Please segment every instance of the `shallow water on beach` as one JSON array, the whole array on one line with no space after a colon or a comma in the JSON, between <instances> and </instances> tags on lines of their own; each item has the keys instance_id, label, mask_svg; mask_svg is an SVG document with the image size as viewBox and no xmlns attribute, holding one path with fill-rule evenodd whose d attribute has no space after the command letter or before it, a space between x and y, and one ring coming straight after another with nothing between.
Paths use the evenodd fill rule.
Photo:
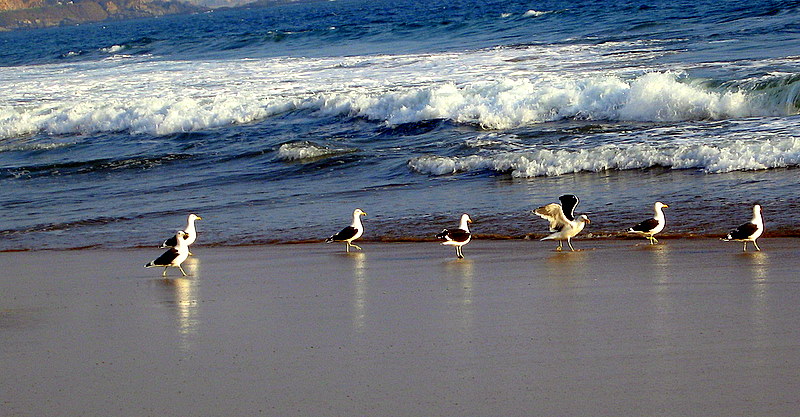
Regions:
<instances>
[{"instance_id":1,"label":"shallow water on beach","mask_svg":"<svg viewBox=\"0 0 800 417\"><path fill-rule=\"evenodd\" d=\"M645 6L628 2L550 1L532 5L522 1L435 2L371 2L353 0L280 6L0 34L0 244L0 250L99 246L122 247L155 245L184 225L188 212L201 214L199 244L220 245L320 240L345 227L355 206L366 210L364 239L428 239L467 211L476 222L472 230L480 236L511 237L545 234L547 225L529 211L571 192L582 198L578 210L593 220L587 234L610 237L651 215L656 199L669 204L665 234L716 236L748 220L752 203L763 204L767 235L799 235L796 218L800 156L800 72L796 71L800 44L797 6L786 2L652 2Z\"/></svg>"}]
</instances>

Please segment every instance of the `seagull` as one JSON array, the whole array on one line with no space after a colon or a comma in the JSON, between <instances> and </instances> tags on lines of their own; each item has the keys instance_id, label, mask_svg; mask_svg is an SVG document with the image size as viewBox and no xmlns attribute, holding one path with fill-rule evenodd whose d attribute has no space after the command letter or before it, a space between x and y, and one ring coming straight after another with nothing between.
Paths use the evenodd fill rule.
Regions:
<instances>
[{"instance_id":1,"label":"seagull","mask_svg":"<svg viewBox=\"0 0 800 417\"><path fill-rule=\"evenodd\" d=\"M462 251L462 246L470 242L471 238L471 234L468 228L468 223L472 223L472 221L468 214L463 214L460 220L460 224L459 228L451 230L445 229L440 233L436 235L436 237L444 240L441 245L450 245L456 247L456 254L459 259L464 258Z\"/></svg>"},{"instance_id":2,"label":"seagull","mask_svg":"<svg viewBox=\"0 0 800 417\"><path fill-rule=\"evenodd\" d=\"M721 240L726 241L739 241L743 242L743 251L747 251L747 242L752 242L758 252L760 249L756 242L756 239L761 236L764 230L763 220L761 214L761 206L757 204L753 206L753 218L747 223L741 225L737 228L728 233L726 237Z\"/></svg>"},{"instance_id":3,"label":"seagull","mask_svg":"<svg viewBox=\"0 0 800 417\"><path fill-rule=\"evenodd\" d=\"M662 208L668 208L669 206L659 201L654 204L654 210L655 214L653 218L641 222L626 231L630 233L635 233L645 237L649 240L651 245L659 242L654 236L656 234L662 231L665 225L665 217Z\"/></svg>"},{"instance_id":4,"label":"seagull","mask_svg":"<svg viewBox=\"0 0 800 417\"><path fill-rule=\"evenodd\" d=\"M186 243L187 233L183 231L177 231L175 238L177 243L175 247L170 248L156 259L145 265L146 268L155 267L165 267L162 276L166 276L168 267L175 267L179 268L184 277L186 275L185 271L181 268L181 263L186 260L189 255L188 247Z\"/></svg>"},{"instance_id":5,"label":"seagull","mask_svg":"<svg viewBox=\"0 0 800 417\"><path fill-rule=\"evenodd\" d=\"M356 208L353 213L353 220L350 226L346 227L336 234L326 239L325 243L340 242L346 242L346 251L349 252L351 246L359 250L362 250L359 246L352 244L352 241L356 240L362 235L364 230L361 221L360 216L367 214L360 209Z\"/></svg>"},{"instance_id":6,"label":"seagull","mask_svg":"<svg viewBox=\"0 0 800 417\"><path fill-rule=\"evenodd\" d=\"M197 235L195 227L195 220L202 220L202 218L194 214L189 214L187 222L187 226L182 230L187 234L187 238L185 240L187 247L195 242ZM161 248L176 247L178 243L175 236L173 236L166 240L162 243ZM193 255L190 251L188 255Z\"/></svg>"},{"instance_id":7,"label":"seagull","mask_svg":"<svg viewBox=\"0 0 800 417\"><path fill-rule=\"evenodd\" d=\"M581 215L571 221L567 216L562 205L556 203L552 203L545 206L537 208L533 213L549 221L552 234L540 240L559 240L559 245L556 250L561 251L563 246L563 240L566 240L571 250L575 251L571 244L571 238L581 232L587 223L591 223L586 215ZM558 198L562 203L567 202L566 206L570 215L574 217L573 212L579 201L577 197L573 195L564 195Z\"/></svg>"}]
</instances>

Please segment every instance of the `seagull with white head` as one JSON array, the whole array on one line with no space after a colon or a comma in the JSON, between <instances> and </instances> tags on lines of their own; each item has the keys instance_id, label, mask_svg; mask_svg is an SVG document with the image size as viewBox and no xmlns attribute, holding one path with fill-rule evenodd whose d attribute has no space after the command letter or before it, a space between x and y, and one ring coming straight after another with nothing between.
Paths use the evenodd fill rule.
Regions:
<instances>
[{"instance_id":1,"label":"seagull with white head","mask_svg":"<svg viewBox=\"0 0 800 417\"><path fill-rule=\"evenodd\" d=\"M189 255L188 246L186 243L187 232L178 230L175 236L176 245L170 248L159 257L145 265L146 268L155 267L165 267L162 276L166 276L168 267L177 267L185 277L186 274L181 265L183 261L185 261Z\"/></svg>"},{"instance_id":2,"label":"seagull with white head","mask_svg":"<svg viewBox=\"0 0 800 417\"><path fill-rule=\"evenodd\" d=\"M365 216L367 213L358 208L353 211L353 219L350 226L346 227L336 234L333 235L326 239L326 243L339 242L345 242L346 246L346 252L349 252L351 246L361 251L361 247L351 243L363 235L364 229L361 220L361 216Z\"/></svg>"},{"instance_id":3,"label":"seagull with white head","mask_svg":"<svg viewBox=\"0 0 800 417\"><path fill-rule=\"evenodd\" d=\"M583 230L586 224L592 223L586 215L581 215L571 220L566 216L564 208L560 203L552 203L545 206L540 207L533 211L533 213L549 221L549 230L553 233L540 240L559 240L559 245L556 250L561 251L563 247L563 241L566 240L571 250L575 251L571 244L571 238L575 236ZM570 203L566 206L570 215L574 215L573 211L579 202L577 197L571 194L559 197L559 201Z\"/></svg>"},{"instance_id":4,"label":"seagull with white head","mask_svg":"<svg viewBox=\"0 0 800 417\"><path fill-rule=\"evenodd\" d=\"M471 234L468 227L468 223L472 223L472 221L468 214L462 214L459 227L451 230L445 229L440 233L436 235L436 237L443 240L442 245L446 245L455 246L456 250L456 254L459 259L464 258L462 250L462 247L471 241Z\"/></svg>"},{"instance_id":5,"label":"seagull with white head","mask_svg":"<svg viewBox=\"0 0 800 417\"><path fill-rule=\"evenodd\" d=\"M662 231L665 226L665 217L662 208L668 208L669 206L659 201L654 204L654 217L641 222L627 230L626 232L638 234L648 239L651 245L659 242L654 236L656 234Z\"/></svg>"},{"instance_id":6,"label":"seagull with white head","mask_svg":"<svg viewBox=\"0 0 800 417\"><path fill-rule=\"evenodd\" d=\"M195 242L197 237L197 233L195 225L195 220L202 220L202 217L195 214L189 214L188 217L186 226L183 230L186 234L185 242L187 247ZM166 240L162 243L161 248L175 247L178 245L176 237L173 236ZM188 255L193 255L190 251Z\"/></svg>"},{"instance_id":7,"label":"seagull with white head","mask_svg":"<svg viewBox=\"0 0 800 417\"><path fill-rule=\"evenodd\" d=\"M752 242L758 252L760 249L755 240L764 232L764 225L761 212L762 210L760 204L753 205L753 216L750 221L741 225L727 234L723 241L736 241L743 242L743 251L747 251L747 242Z\"/></svg>"}]
</instances>

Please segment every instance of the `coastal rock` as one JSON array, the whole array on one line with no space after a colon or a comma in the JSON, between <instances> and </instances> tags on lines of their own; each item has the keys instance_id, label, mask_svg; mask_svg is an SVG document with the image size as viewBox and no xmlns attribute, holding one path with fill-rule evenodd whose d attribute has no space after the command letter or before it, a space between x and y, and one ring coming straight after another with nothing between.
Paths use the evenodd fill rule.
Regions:
<instances>
[{"instance_id":1,"label":"coastal rock","mask_svg":"<svg viewBox=\"0 0 800 417\"><path fill-rule=\"evenodd\" d=\"M58 0L0 0L0 31L5 31L17 29L27 29L78 24L82 23L143 17L153 17L174 14L199 12L206 9L180 1L170 0L165 1L157 0Z\"/></svg>"}]
</instances>

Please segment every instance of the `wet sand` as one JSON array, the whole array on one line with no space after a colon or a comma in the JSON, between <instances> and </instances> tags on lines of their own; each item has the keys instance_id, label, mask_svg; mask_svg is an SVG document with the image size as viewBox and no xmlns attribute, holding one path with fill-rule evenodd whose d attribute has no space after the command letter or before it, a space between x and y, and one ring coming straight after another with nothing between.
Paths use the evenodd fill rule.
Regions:
<instances>
[{"instance_id":1,"label":"wet sand","mask_svg":"<svg viewBox=\"0 0 800 417\"><path fill-rule=\"evenodd\" d=\"M575 240L578 253L555 253L553 241L475 241L464 248L467 259L455 260L453 249L432 243L363 243L364 252L344 254L342 245L307 244L228 248L195 247L184 268L192 275L183 279L175 269L163 280L160 269L143 269L161 250L0 252L0 415L5 416L627 416L795 416L800 408L800 278L797 273L800 239L762 239L760 253L742 253L740 244L699 239L667 240L652 248L639 241Z\"/></svg>"}]
</instances>

